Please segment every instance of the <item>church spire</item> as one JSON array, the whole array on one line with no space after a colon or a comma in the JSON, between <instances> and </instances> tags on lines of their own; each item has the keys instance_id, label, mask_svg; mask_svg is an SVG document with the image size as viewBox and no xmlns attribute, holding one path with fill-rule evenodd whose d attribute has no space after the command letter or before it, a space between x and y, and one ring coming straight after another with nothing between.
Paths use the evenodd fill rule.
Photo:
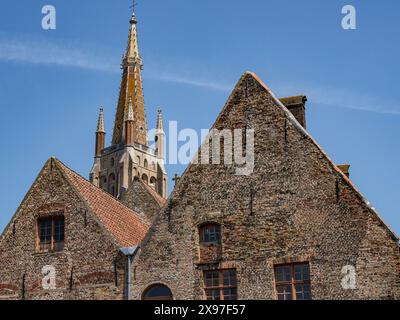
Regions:
<instances>
[{"instance_id":1,"label":"church spire","mask_svg":"<svg viewBox=\"0 0 400 320\"><path fill-rule=\"evenodd\" d=\"M137 19L134 13L130 20L130 30L126 52L123 57L122 66L123 71L118 104L116 112L112 144L118 144L124 141L124 115L128 112L129 104L129 100L132 99L132 107L134 116L133 137L134 142L148 146L147 135L147 128L143 92L141 71L143 67L142 60L139 51L136 25L137 27Z\"/></svg>"}]
</instances>

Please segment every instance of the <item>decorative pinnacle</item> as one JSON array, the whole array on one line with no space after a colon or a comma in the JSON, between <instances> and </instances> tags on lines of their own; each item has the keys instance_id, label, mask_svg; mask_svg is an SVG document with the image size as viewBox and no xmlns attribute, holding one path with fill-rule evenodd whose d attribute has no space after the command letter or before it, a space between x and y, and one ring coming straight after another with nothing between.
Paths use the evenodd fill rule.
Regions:
<instances>
[{"instance_id":1,"label":"decorative pinnacle","mask_svg":"<svg viewBox=\"0 0 400 320\"><path fill-rule=\"evenodd\" d=\"M155 129L160 130L162 131L163 129L163 124L162 111L163 110L159 109L156 111L158 112L157 121L157 128Z\"/></svg>"},{"instance_id":2,"label":"decorative pinnacle","mask_svg":"<svg viewBox=\"0 0 400 320\"><path fill-rule=\"evenodd\" d=\"M130 96L129 101L129 103L127 113L125 117L125 121L134 121L133 105L132 100L132 96Z\"/></svg>"},{"instance_id":3,"label":"decorative pinnacle","mask_svg":"<svg viewBox=\"0 0 400 320\"><path fill-rule=\"evenodd\" d=\"M100 107L100 110L98 119L97 132L100 133L105 133L104 118L104 111L103 107Z\"/></svg>"}]
</instances>

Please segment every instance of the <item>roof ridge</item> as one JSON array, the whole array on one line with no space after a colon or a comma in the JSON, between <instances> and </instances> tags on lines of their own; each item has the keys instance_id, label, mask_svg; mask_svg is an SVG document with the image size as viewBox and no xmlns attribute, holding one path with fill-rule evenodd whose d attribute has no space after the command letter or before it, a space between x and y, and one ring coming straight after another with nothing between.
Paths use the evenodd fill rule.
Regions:
<instances>
[{"instance_id":1,"label":"roof ridge","mask_svg":"<svg viewBox=\"0 0 400 320\"><path fill-rule=\"evenodd\" d=\"M264 82L260 79L256 73L250 71L246 71L241 77L230 94L228 99L212 125L211 128L213 128L220 118L221 116L228 106L230 102L237 87L246 76L250 76L258 82L271 96L282 109L286 115L296 128L312 141L312 142L320 151L325 157L332 166L335 171L340 175L341 175L346 182L361 199L362 201L367 207L385 227L387 230L396 241L399 242L399 238L396 234L384 221L380 216L376 209L372 207L370 203L363 195L355 186L352 182L336 165L333 161L311 135L298 121L290 111L285 106L275 95ZM192 165L192 160L182 173L181 177L167 200L167 203L170 203L174 196L176 192L177 188L184 180L189 170ZM198 156L198 153L201 149L201 145L195 154L194 158Z\"/></svg>"}]
</instances>

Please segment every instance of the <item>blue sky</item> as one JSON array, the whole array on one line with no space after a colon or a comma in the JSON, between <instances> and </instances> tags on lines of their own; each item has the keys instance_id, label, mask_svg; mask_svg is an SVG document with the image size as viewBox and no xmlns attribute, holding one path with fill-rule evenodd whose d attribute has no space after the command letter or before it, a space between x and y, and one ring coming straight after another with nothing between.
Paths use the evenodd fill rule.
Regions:
<instances>
[{"instance_id":1,"label":"blue sky","mask_svg":"<svg viewBox=\"0 0 400 320\"><path fill-rule=\"evenodd\" d=\"M235 83L246 69L256 72L278 96L306 93L309 99L307 111L308 130L336 163L350 163L352 180L396 233L400 234L400 210L397 204L400 194L400 111L398 75L400 71L399 19L400 1L251 0L247 1L219 0L188 1L184 0L141 0L137 8L140 48L144 63L144 89L149 128L154 126L157 108L162 106L165 120L177 120L180 128L209 128L220 111ZM92 165L94 146L94 133L99 105L105 106L106 128L110 139L120 80L120 61L127 42L131 0L46 0L2 0L0 15L0 133L2 139L2 155L0 159L0 230L6 225L46 160L53 155L86 177ZM41 8L47 4L55 5L57 12L57 30L44 31L41 27ZM355 5L357 12L357 30L342 30L341 25L341 8L347 4ZM169 176L183 171L185 166L167 166Z\"/></svg>"}]
</instances>

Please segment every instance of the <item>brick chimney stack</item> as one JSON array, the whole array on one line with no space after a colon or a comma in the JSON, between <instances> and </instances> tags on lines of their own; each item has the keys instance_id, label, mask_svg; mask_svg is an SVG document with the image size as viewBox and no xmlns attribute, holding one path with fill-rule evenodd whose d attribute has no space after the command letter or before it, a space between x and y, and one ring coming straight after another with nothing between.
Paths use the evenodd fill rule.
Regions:
<instances>
[{"instance_id":1,"label":"brick chimney stack","mask_svg":"<svg viewBox=\"0 0 400 320\"><path fill-rule=\"evenodd\" d=\"M285 105L285 106L294 116L301 125L306 129L306 121L305 104L307 101L307 97L303 95L298 95L300 96L294 96L280 99L281 103Z\"/></svg>"},{"instance_id":2,"label":"brick chimney stack","mask_svg":"<svg viewBox=\"0 0 400 320\"><path fill-rule=\"evenodd\" d=\"M342 165L337 165L338 168L348 177L350 177L350 169L351 165L347 164L340 164Z\"/></svg>"}]
</instances>

